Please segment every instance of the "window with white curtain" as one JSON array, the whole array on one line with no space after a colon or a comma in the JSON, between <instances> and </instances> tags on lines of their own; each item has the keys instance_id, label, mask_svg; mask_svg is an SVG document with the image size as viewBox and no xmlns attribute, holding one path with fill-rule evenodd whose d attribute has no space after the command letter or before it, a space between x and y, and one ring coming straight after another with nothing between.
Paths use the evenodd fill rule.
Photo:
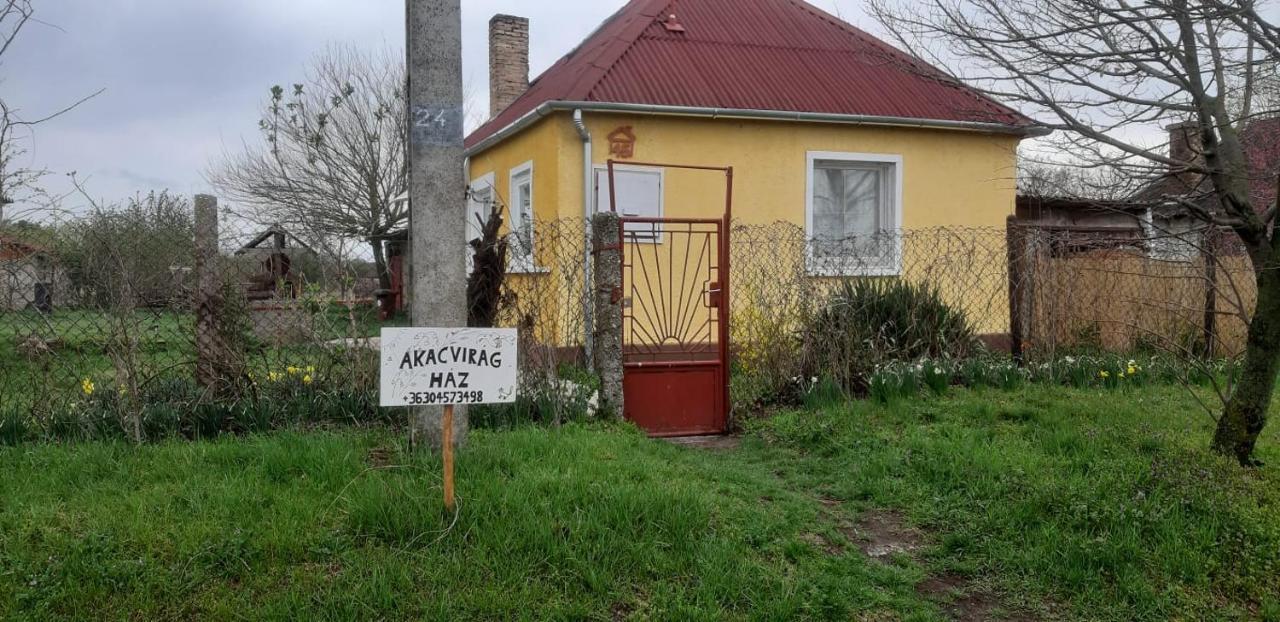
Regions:
<instances>
[{"instance_id":1,"label":"window with white curtain","mask_svg":"<svg viewBox=\"0 0 1280 622\"><path fill-rule=\"evenodd\" d=\"M489 173L472 181L470 186L469 199L467 206L465 251L467 271L469 275L472 270L474 263L474 249L470 246L470 242L483 236L482 225L489 218L496 196L494 188L494 173Z\"/></svg>"},{"instance_id":2,"label":"window with white curtain","mask_svg":"<svg viewBox=\"0 0 1280 622\"><path fill-rule=\"evenodd\" d=\"M829 276L855 276L894 275L900 272L900 246L897 233L901 225L901 157L893 155L811 152L808 157L808 182L806 208L807 232L810 243L809 261L811 272Z\"/></svg>"},{"instance_id":3,"label":"window with white curtain","mask_svg":"<svg viewBox=\"0 0 1280 622\"><path fill-rule=\"evenodd\" d=\"M510 170L510 190L511 206L509 212L510 233L508 247L509 269L513 271L530 271L534 269L534 217L533 162L528 162Z\"/></svg>"}]
</instances>

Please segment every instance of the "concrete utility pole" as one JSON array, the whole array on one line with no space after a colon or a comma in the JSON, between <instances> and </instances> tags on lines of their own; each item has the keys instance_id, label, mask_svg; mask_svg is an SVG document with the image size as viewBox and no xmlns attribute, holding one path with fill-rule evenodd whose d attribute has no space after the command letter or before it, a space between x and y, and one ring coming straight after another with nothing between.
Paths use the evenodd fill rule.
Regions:
<instances>
[{"instance_id":1,"label":"concrete utility pole","mask_svg":"<svg viewBox=\"0 0 1280 622\"><path fill-rule=\"evenodd\" d=\"M410 222L412 263L412 318L414 326L439 327L461 327L466 325L466 181L464 173L463 106L460 0L407 0L407 46L409 109ZM416 438L439 450L443 442L441 407L420 408L415 425ZM456 446L464 443L467 427L466 409L459 407L455 413L452 437Z\"/></svg>"}]
</instances>

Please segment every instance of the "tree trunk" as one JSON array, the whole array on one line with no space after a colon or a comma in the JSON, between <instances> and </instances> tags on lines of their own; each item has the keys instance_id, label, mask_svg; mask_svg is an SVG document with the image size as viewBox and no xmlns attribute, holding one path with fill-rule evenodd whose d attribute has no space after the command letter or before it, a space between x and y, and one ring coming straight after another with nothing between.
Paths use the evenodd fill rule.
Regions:
<instances>
[{"instance_id":1,"label":"tree trunk","mask_svg":"<svg viewBox=\"0 0 1280 622\"><path fill-rule=\"evenodd\" d=\"M508 243L506 238L499 233L504 220L501 208L495 204L488 218L483 224L481 237L469 243L473 254L473 266L467 282L468 327L493 327L498 315L507 266Z\"/></svg>"},{"instance_id":2,"label":"tree trunk","mask_svg":"<svg viewBox=\"0 0 1280 622\"><path fill-rule=\"evenodd\" d=\"M1242 371L1218 425L1213 442L1214 451L1237 458L1242 466L1258 466L1252 456L1258 437L1265 427L1280 364L1280 264L1269 260L1263 269L1257 271L1257 307L1250 326Z\"/></svg>"},{"instance_id":3,"label":"tree trunk","mask_svg":"<svg viewBox=\"0 0 1280 622\"><path fill-rule=\"evenodd\" d=\"M391 277L387 263L384 247L382 241L374 238L370 242L379 283L379 289L386 290L390 290L392 286Z\"/></svg>"}]
</instances>

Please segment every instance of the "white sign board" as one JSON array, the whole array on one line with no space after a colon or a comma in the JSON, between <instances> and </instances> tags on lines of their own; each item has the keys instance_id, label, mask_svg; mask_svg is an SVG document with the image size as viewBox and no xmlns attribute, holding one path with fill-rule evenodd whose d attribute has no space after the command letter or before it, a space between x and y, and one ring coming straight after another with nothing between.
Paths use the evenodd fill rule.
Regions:
<instances>
[{"instance_id":1,"label":"white sign board","mask_svg":"<svg viewBox=\"0 0 1280 622\"><path fill-rule=\"evenodd\" d=\"M517 390L517 331L513 329L416 328L385 328L381 334L381 403L382 407L503 403L515 402Z\"/></svg>"}]
</instances>

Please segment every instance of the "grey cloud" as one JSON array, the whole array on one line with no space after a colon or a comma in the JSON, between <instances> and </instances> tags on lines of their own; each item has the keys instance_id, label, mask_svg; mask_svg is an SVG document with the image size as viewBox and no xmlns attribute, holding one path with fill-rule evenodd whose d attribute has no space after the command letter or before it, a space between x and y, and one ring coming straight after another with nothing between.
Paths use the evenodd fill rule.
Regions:
<instances>
[{"instance_id":1,"label":"grey cloud","mask_svg":"<svg viewBox=\"0 0 1280 622\"><path fill-rule=\"evenodd\" d=\"M403 46L404 0L42 0L38 16L60 28L32 27L0 67L0 90L29 115L53 110L101 87L106 93L38 130L31 157L34 164L56 171L95 171L91 189L96 196L119 198L163 186L179 192L203 191L202 170L225 149L256 141L258 110L270 86L300 80L310 57L331 43L347 43L371 50L400 50ZM622 5L625 0L463 0L464 66L469 108L483 117L488 108L487 67L487 22L494 13L526 15L532 22L531 65L535 74L546 68ZM55 175L48 181L55 189L66 181ZM836 0L818 2L830 10Z\"/></svg>"}]
</instances>

